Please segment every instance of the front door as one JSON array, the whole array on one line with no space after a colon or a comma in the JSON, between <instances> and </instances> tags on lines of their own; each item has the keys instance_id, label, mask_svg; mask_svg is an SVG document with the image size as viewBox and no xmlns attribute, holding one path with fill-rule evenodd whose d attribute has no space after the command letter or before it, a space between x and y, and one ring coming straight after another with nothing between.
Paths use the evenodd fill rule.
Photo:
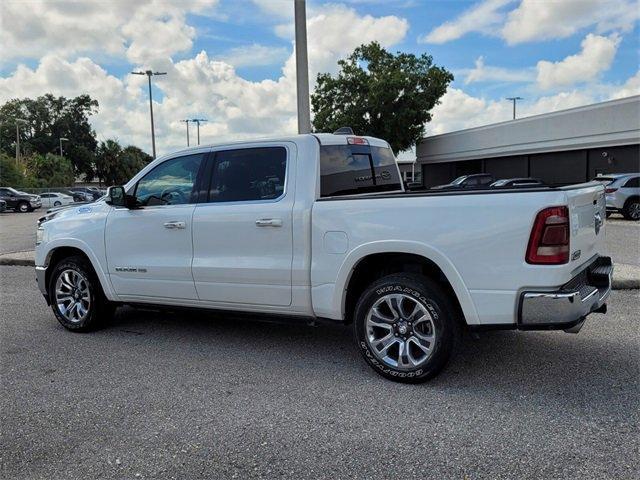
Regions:
<instances>
[{"instance_id":1,"label":"front door","mask_svg":"<svg viewBox=\"0 0 640 480\"><path fill-rule=\"evenodd\" d=\"M208 200L195 206L193 240L194 249L193 275L200 300L231 305L286 306L292 303L292 266L293 250L292 227L293 192L291 181L287 182L287 175L292 180L295 150L293 144L265 144L258 146L213 152Z\"/></svg>"},{"instance_id":2,"label":"front door","mask_svg":"<svg viewBox=\"0 0 640 480\"><path fill-rule=\"evenodd\" d=\"M192 222L195 205L195 190L200 169L205 153L200 153L169 159L158 165L141 178L130 192L136 196L139 209L113 208L107 217L105 240L108 269L112 285L116 293L123 298L137 297L141 300L155 298L196 300L197 296L191 272L191 263L193 254L192 239Z\"/></svg>"}]
</instances>

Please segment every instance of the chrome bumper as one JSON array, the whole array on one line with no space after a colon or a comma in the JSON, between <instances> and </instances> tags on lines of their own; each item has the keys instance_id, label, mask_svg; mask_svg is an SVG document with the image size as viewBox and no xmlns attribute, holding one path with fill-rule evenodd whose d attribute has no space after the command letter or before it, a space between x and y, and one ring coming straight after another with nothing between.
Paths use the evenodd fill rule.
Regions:
<instances>
[{"instance_id":1,"label":"chrome bumper","mask_svg":"<svg viewBox=\"0 0 640 480\"><path fill-rule=\"evenodd\" d=\"M606 301L611 291L612 281L613 265L610 257L599 257L557 291L526 291L521 294L518 321L518 329L561 329L573 333L577 333L581 327L587 315L594 312L606 313Z\"/></svg>"},{"instance_id":2,"label":"chrome bumper","mask_svg":"<svg viewBox=\"0 0 640 480\"><path fill-rule=\"evenodd\" d=\"M40 291L49 304L49 295L47 290L46 281L46 276L47 266L36 266L35 268L37 284Z\"/></svg>"}]
</instances>

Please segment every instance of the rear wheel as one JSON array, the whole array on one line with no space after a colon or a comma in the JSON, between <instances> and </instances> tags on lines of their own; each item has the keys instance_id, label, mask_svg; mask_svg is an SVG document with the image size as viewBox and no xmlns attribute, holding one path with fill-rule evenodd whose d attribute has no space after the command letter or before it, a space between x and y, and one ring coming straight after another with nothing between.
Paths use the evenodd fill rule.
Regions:
<instances>
[{"instance_id":1,"label":"rear wheel","mask_svg":"<svg viewBox=\"0 0 640 480\"><path fill-rule=\"evenodd\" d=\"M367 288L358 301L354 317L354 332L357 345L365 360L377 373L391 380L407 383L418 383L426 381L439 373L452 355L459 332L459 327L455 310L450 299L435 282L423 276L411 274L394 274L380 279Z\"/></svg>"},{"instance_id":2,"label":"rear wheel","mask_svg":"<svg viewBox=\"0 0 640 480\"><path fill-rule=\"evenodd\" d=\"M113 316L115 305L106 299L96 274L87 259L81 256L73 256L62 260L54 267L49 283L49 296L53 312L60 323L68 330L82 332L94 330Z\"/></svg>"},{"instance_id":3,"label":"rear wheel","mask_svg":"<svg viewBox=\"0 0 640 480\"><path fill-rule=\"evenodd\" d=\"M61 202L57 201L55 201L54 204L54 206L60 206L61 204Z\"/></svg>"},{"instance_id":4,"label":"rear wheel","mask_svg":"<svg viewBox=\"0 0 640 480\"><path fill-rule=\"evenodd\" d=\"M640 198L633 198L626 201L623 211L624 217L629 220L640 220Z\"/></svg>"}]
</instances>

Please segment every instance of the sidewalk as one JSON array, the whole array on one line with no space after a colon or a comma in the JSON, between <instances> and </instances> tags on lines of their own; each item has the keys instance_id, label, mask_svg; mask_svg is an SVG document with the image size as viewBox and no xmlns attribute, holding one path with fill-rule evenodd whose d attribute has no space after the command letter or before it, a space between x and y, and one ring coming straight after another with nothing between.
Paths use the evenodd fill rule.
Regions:
<instances>
[{"instance_id":1,"label":"sidewalk","mask_svg":"<svg viewBox=\"0 0 640 480\"><path fill-rule=\"evenodd\" d=\"M614 265L613 286L613 290L627 290L640 288L640 266L617 263ZM34 251L19 252L0 254L0 265L29 266L34 266Z\"/></svg>"}]
</instances>

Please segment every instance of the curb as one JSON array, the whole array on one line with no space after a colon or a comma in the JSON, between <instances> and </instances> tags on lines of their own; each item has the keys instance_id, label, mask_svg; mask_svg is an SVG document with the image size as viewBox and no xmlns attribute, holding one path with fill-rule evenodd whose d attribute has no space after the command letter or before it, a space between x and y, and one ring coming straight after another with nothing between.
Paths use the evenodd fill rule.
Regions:
<instances>
[{"instance_id":1,"label":"curb","mask_svg":"<svg viewBox=\"0 0 640 480\"><path fill-rule=\"evenodd\" d=\"M640 289L640 267L628 265L619 264L619 268L614 269L614 276L612 282L612 290L631 290ZM0 265L5 266L35 266L34 251L26 251L24 252L16 252L5 254L0 254Z\"/></svg>"}]
</instances>

